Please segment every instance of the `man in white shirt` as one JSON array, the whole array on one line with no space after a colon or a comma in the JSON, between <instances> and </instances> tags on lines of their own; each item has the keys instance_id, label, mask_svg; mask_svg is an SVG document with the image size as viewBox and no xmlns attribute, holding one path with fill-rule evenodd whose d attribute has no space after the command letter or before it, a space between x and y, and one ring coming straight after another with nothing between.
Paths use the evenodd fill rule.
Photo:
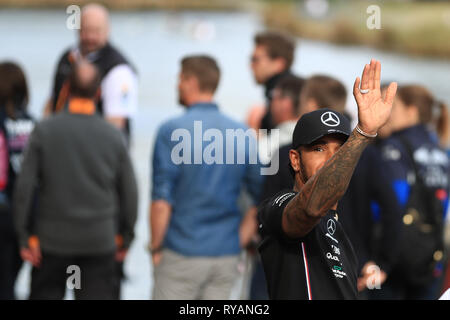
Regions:
<instances>
[{"instance_id":1,"label":"man in white shirt","mask_svg":"<svg viewBox=\"0 0 450 320\"><path fill-rule=\"evenodd\" d=\"M106 8L98 4L88 4L81 10L81 20L78 45L66 51L61 58L57 66L51 98L46 108L46 114L58 112L64 108L70 95L70 90L67 79L75 62L83 58L96 65L100 72L101 80L101 92L98 97L98 111L104 115L105 119L123 132L128 140L130 133L130 119L137 111L138 80L135 70L123 55L108 42L109 36L109 15Z\"/></svg>"}]
</instances>

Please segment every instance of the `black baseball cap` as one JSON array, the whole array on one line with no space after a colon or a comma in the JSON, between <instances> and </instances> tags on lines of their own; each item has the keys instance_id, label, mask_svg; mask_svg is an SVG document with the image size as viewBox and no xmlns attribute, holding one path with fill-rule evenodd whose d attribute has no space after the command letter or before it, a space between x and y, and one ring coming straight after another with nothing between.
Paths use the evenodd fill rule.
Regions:
<instances>
[{"instance_id":1,"label":"black baseball cap","mask_svg":"<svg viewBox=\"0 0 450 320\"><path fill-rule=\"evenodd\" d=\"M351 127L349 119L342 114L333 110L327 108L323 108L303 115L298 121L293 132L293 141L292 145L293 149L297 149L300 145L307 145L326 135L336 133L340 133L348 137L351 133Z\"/></svg>"}]
</instances>

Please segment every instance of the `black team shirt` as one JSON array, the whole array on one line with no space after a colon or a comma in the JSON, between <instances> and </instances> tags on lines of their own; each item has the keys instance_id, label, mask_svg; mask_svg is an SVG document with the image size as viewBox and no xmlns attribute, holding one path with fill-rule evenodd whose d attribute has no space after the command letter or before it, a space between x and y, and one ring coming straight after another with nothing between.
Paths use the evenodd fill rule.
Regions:
<instances>
[{"instance_id":1,"label":"black team shirt","mask_svg":"<svg viewBox=\"0 0 450 320\"><path fill-rule=\"evenodd\" d=\"M338 220L337 212L332 210L304 237L296 239L289 239L282 229L282 214L284 209L289 202L297 193L291 190L284 190L263 202L260 207L258 213L261 234L263 238L258 249L261 256L269 293L270 299L301 299L306 300L327 299L357 299L357 259L351 244Z\"/></svg>"}]
</instances>

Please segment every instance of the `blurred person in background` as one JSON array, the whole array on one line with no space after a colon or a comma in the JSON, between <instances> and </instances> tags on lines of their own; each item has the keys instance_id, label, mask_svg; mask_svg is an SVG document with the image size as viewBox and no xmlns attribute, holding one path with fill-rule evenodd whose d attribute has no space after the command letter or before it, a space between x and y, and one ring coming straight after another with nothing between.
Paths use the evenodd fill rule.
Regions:
<instances>
[{"instance_id":1,"label":"blurred person in background","mask_svg":"<svg viewBox=\"0 0 450 320\"><path fill-rule=\"evenodd\" d=\"M292 134L298 119L298 109L300 92L304 84L304 80L293 75L288 75L279 81L273 90L271 105L270 107L273 121L275 125L274 129L278 130L278 139L273 145L270 138L264 135L259 137L258 144L258 151L262 165L268 165L273 157L281 146L287 145L292 143ZM254 247L249 251L253 256L253 273L250 285L250 294L249 298L252 300L267 300L268 297L263 268L256 250L256 247L260 240L260 236L253 239ZM277 174L264 177L265 181L275 176L282 171L282 167L278 169Z\"/></svg>"},{"instance_id":2,"label":"blurred person in background","mask_svg":"<svg viewBox=\"0 0 450 320\"><path fill-rule=\"evenodd\" d=\"M271 138L271 129L274 129L277 123L272 116L272 104L276 85L285 78L292 78L291 68L294 60L295 52L295 41L283 33L272 31L265 31L256 34L253 39L254 43L250 66L256 83L264 87L265 106L253 106L250 110L247 117L247 124L257 132L258 142L258 153L263 164L267 165L281 144ZM256 264L254 273L259 279L250 279L250 287L249 298L254 299L267 298L265 283L261 283L261 266ZM245 204L247 197L244 193L238 202ZM254 249L251 245L248 251L250 260ZM289 124L283 128L289 138ZM290 103L288 98L283 100L285 108ZM277 99L277 106L283 105L282 99ZM281 131L280 140L286 139ZM268 130L266 131L260 131L259 129Z\"/></svg>"},{"instance_id":3,"label":"blurred person in background","mask_svg":"<svg viewBox=\"0 0 450 320\"><path fill-rule=\"evenodd\" d=\"M96 67L88 62L82 61L75 64L70 79L70 94L65 110L35 125L25 152L21 171L15 186L13 200L14 220L19 240L21 257L32 264L30 299L62 299L65 294L69 266L78 266L80 270L79 284L74 293L76 299L116 299L117 278L115 271L115 261L123 261L134 235L134 228L137 212L137 187L131 162L122 134L97 114L95 97L100 83L100 76ZM37 190L38 206L31 230L28 228L33 197L36 186ZM120 241L115 235L120 234Z\"/></svg>"},{"instance_id":4,"label":"blurred person in background","mask_svg":"<svg viewBox=\"0 0 450 320\"><path fill-rule=\"evenodd\" d=\"M97 112L103 115L105 119L121 131L129 148L131 141L131 119L137 111L138 103L138 84L136 70L124 55L114 46L109 42L110 30L110 20L108 10L100 4L92 3L84 6L81 11L80 26L77 45L66 50L58 62L54 79L51 98L47 106L46 113L57 113L64 109L70 95L69 76L75 63L81 59L85 59L96 65L100 73L101 85L98 93ZM117 275L120 279L125 278L122 262L116 265ZM120 285L116 291L117 299L122 294Z\"/></svg>"},{"instance_id":5,"label":"blurred person in background","mask_svg":"<svg viewBox=\"0 0 450 320\"><path fill-rule=\"evenodd\" d=\"M346 110L347 92L344 85L338 80L332 77L324 75L314 75L307 79L306 83L300 95L300 117L304 114L326 107L331 108L335 111L345 114Z\"/></svg>"},{"instance_id":6,"label":"blurred person in background","mask_svg":"<svg viewBox=\"0 0 450 320\"><path fill-rule=\"evenodd\" d=\"M369 144L363 152L353 174L347 190L339 204L338 209L347 213L341 219L345 230L353 244L358 261L358 291L359 299L368 299L368 293L366 289L369 276L373 274L372 266L383 266L379 274L380 285L386 280L386 271L390 269L388 261L392 259L392 247L395 242L399 226L395 218L397 207L392 205L395 201L395 196L390 188L385 188L380 182L385 171L378 166L384 141L392 134L389 121L379 129L377 137ZM382 98L386 95L387 85L381 85ZM385 233L384 240L377 243L381 232ZM380 215L380 203L384 204L384 215Z\"/></svg>"},{"instance_id":7,"label":"blurred person in background","mask_svg":"<svg viewBox=\"0 0 450 320\"><path fill-rule=\"evenodd\" d=\"M282 78L274 88L272 92L272 98L270 107L272 120L274 125L274 129L278 129L278 141L272 144L270 136L263 135L259 137L258 144L258 151L262 164L266 164L270 163L271 158L276 150L281 147L292 142L292 133L299 116L298 108L300 93L304 83L304 80L293 75L287 75L286 77Z\"/></svg>"},{"instance_id":8,"label":"blurred person in background","mask_svg":"<svg viewBox=\"0 0 450 320\"><path fill-rule=\"evenodd\" d=\"M104 116L106 120L123 132L125 137L129 143L131 132L131 118L137 111L138 84L135 70L127 59L109 41L110 26L109 21L109 14L106 8L99 4L87 4L81 9L79 40L76 46L66 50L58 62L54 79L51 98L45 110L46 114L59 112L64 109L70 95L68 79L74 63L82 59L86 59L96 65L100 73L101 85L100 98L98 104L98 112Z\"/></svg>"},{"instance_id":9,"label":"blurred person in background","mask_svg":"<svg viewBox=\"0 0 450 320\"><path fill-rule=\"evenodd\" d=\"M272 92L278 81L291 74L290 70L294 59L295 47L295 42L283 34L275 32L268 31L259 33L254 37L254 49L251 58L251 67L256 83L264 86L265 91L266 105L263 111L257 107L251 110L249 114L248 123L251 123L255 126L254 129L265 129L270 130L276 125L273 121L270 108L272 97Z\"/></svg>"},{"instance_id":10,"label":"blurred person in background","mask_svg":"<svg viewBox=\"0 0 450 320\"><path fill-rule=\"evenodd\" d=\"M17 275L22 265L22 261L19 252L19 246L14 228L11 207L12 195L16 178L20 171L23 152L34 125L34 121L27 111L27 107L29 99L28 94L28 87L25 75L21 68L16 64L12 62L2 62L0 65L0 96L0 299L15 299L14 286Z\"/></svg>"},{"instance_id":11,"label":"blurred person in background","mask_svg":"<svg viewBox=\"0 0 450 320\"><path fill-rule=\"evenodd\" d=\"M368 295L369 299L435 299L439 296L442 284L445 258L443 244L443 224L448 205L449 180L450 167L448 157L440 145L440 141L444 140L448 130L447 108L444 104L435 100L431 93L425 87L416 85L399 86L388 126L392 133L372 155L374 162L370 170L374 180L372 198L367 200L371 211L381 222L381 230L374 239L372 256L366 257L367 262L362 266L361 277L358 281L358 286L361 291L370 283L370 278L374 279L374 266L378 267L378 279L381 289L369 288ZM360 226L360 233L369 233L373 231L368 226Z\"/></svg>"},{"instance_id":12,"label":"blurred person in background","mask_svg":"<svg viewBox=\"0 0 450 320\"><path fill-rule=\"evenodd\" d=\"M261 186L260 165L249 163L250 153L257 157L256 138L251 134L243 138L249 141L249 148L233 143L231 151L234 156L234 162L225 161L225 153L229 152L226 131L231 130L237 134L236 138L240 140L238 132L244 133L247 129L244 125L229 118L220 112L214 100L214 94L219 83L220 71L216 61L208 56L197 55L184 57L181 62L181 71L179 75L178 88L179 102L187 109L183 115L165 122L158 131L154 146L153 157L152 197L150 209L151 240L149 245L154 269L153 300L166 299L229 299L231 292L239 273L237 268L240 254L257 232L256 208ZM222 135L222 142L216 138L217 148L223 148L223 153L215 150L216 155L221 154L218 162L206 163L202 156L202 163L194 163L191 158L199 152L203 156L207 141L190 141L197 136L194 122L201 125L202 132L212 131ZM244 186L253 201L244 218L237 205L238 197ZM181 151L179 147L180 142L173 139L173 135L180 130L189 136L183 136L183 143L188 139L188 146ZM178 149L178 156L190 158L179 163L173 157ZM240 164L235 161L237 155L245 156L245 163Z\"/></svg>"}]
</instances>

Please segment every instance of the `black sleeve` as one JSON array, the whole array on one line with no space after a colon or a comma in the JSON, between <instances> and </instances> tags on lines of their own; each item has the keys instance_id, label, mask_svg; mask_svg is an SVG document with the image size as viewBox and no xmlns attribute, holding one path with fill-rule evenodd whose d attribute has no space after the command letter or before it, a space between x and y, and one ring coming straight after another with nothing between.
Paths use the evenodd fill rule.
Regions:
<instances>
[{"instance_id":1,"label":"black sleeve","mask_svg":"<svg viewBox=\"0 0 450 320\"><path fill-rule=\"evenodd\" d=\"M274 235L279 237L286 238L283 231L282 226L282 216L284 209L291 199L294 198L297 193L291 190L285 190L278 193L272 197L264 201L260 206L258 210L258 217L260 232L263 238L270 235Z\"/></svg>"}]
</instances>

